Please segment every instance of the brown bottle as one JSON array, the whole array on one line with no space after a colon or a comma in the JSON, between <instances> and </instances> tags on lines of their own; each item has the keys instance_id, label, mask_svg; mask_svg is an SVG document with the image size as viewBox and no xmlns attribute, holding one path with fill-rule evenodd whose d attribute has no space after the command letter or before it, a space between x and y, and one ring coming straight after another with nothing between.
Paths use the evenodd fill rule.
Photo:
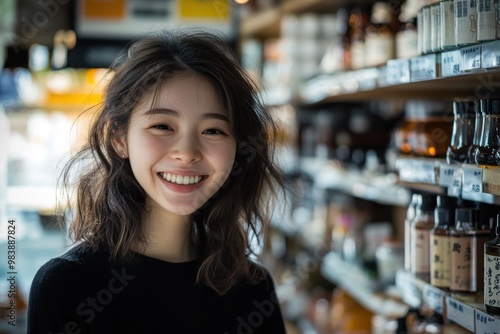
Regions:
<instances>
[{"instance_id":1,"label":"brown bottle","mask_svg":"<svg viewBox=\"0 0 500 334\"><path fill-rule=\"evenodd\" d=\"M455 222L455 211L457 202L456 198L445 196L437 196L437 205L434 212L435 216L435 226L431 231L430 244L431 242L430 255L430 273L431 271L430 281L431 285L435 286L441 289L445 290L449 289L450 283L451 256L450 239L451 228Z\"/></svg>"},{"instance_id":2,"label":"brown bottle","mask_svg":"<svg viewBox=\"0 0 500 334\"><path fill-rule=\"evenodd\" d=\"M434 217L434 212L436 204L436 199L435 195L423 194L418 198L418 206L415 218L411 225L411 251L410 249L411 258L410 271L414 276L427 282L430 280L430 233L435 224Z\"/></svg>"},{"instance_id":3,"label":"brown bottle","mask_svg":"<svg viewBox=\"0 0 500 334\"><path fill-rule=\"evenodd\" d=\"M500 215L497 215L497 219L495 233L496 234L495 238L485 243L484 248L485 255L484 272L484 305L487 312L496 315L500 315L500 237Z\"/></svg>"},{"instance_id":4,"label":"brown bottle","mask_svg":"<svg viewBox=\"0 0 500 334\"><path fill-rule=\"evenodd\" d=\"M484 246L490 237L490 229L481 224L479 218L479 210L475 208L456 208L456 222L455 227L451 233L451 280L450 289L452 292L467 293L474 293L483 289L484 281Z\"/></svg>"}]
</instances>

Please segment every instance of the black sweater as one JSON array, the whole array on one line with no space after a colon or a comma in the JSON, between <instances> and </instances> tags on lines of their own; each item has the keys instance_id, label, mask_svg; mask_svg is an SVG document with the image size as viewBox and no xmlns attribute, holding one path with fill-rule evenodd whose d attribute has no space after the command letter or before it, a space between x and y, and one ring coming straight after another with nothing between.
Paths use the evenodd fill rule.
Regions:
<instances>
[{"instance_id":1,"label":"black sweater","mask_svg":"<svg viewBox=\"0 0 500 334\"><path fill-rule=\"evenodd\" d=\"M123 333L169 333L182 334L187 333L254 334L261 333L280 334L285 332L283 321L272 280L269 275L260 283L253 285L242 283L234 287L226 295L221 296L208 287L196 285L195 280L199 265L198 261L179 263L171 263L137 254L137 260L130 264L109 264L108 253L101 251L94 252L84 244L80 244L61 256L51 260L39 269L33 281L30 292L28 315L28 333L32 334Z\"/></svg>"}]
</instances>

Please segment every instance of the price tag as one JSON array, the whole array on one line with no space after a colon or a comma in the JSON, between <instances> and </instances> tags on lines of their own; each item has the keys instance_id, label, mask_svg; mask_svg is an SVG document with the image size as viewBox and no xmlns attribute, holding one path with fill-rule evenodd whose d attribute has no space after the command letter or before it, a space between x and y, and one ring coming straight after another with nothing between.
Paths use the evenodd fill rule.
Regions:
<instances>
[{"instance_id":1,"label":"price tag","mask_svg":"<svg viewBox=\"0 0 500 334\"><path fill-rule=\"evenodd\" d=\"M427 55L413 58L410 59L410 78L412 82L415 81L430 79L433 79L437 77L436 64L436 54L431 54Z\"/></svg>"},{"instance_id":2,"label":"price tag","mask_svg":"<svg viewBox=\"0 0 500 334\"><path fill-rule=\"evenodd\" d=\"M498 41L488 42L490 43L484 43L482 47L482 60L481 58L482 63L482 67L485 68L499 67L500 65L500 41L496 40Z\"/></svg>"},{"instance_id":3,"label":"price tag","mask_svg":"<svg viewBox=\"0 0 500 334\"><path fill-rule=\"evenodd\" d=\"M444 298L444 292L438 289L431 285L427 284L424 287L423 291L423 295L424 301L431 309L440 314L443 314Z\"/></svg>"},{"instance_id":4,"label":"price tag","mask_svg":"<svg viewBox=\"0 0 500 334\"><path fill-rule=\"evenodd\" d=\"M449 187L453 186L454 180L454 176L457 169L461 170L459 166L449 165L445 164L441 164L439 170L439 185L447 187Z\"/></svg>"},{"instance_id":5,"label":"price tag","mask_svg":"<svg viewBox=\"0 0 500 334\"><path fill-rule=\"evenodd\" d=\"M500 333L500 322L497 318L482 311L476 308L475 313L475 334L496 334Z\"/></svg>"},{"instance_id":6,"label":"price tag","mask_svg":"<svg viewBox=\"0 0 500 334\"><path fill-rule=\"evenodd\" d=\"M396 285L402 293L402 297L404 302L410 306L414 308L420 307L422 300L422 288L418 286L417 282L413 276L407 272L403 270L399 270L396 274Z\"/></svg>"},{"instance_id":7,"label":"price tag","mask_svg":"<svg viewBox=\"0 0 500 334\"><path fill-rule=\"evenodd\" d=\"M463 191L466 192L478 193L482 193L483 189L483 172L481 168L463 168Z\"/></svg>"},{"instance_id":8,"label":"price tag","mask_svg":"<svg viewBox=\"0 0 500 334\"><path fill-rule=\"evenodd\" d=\"M449 76L456 75L461 73L461 57L460 50L454 50L450 51L441 53L441 73L443 77Z\"/></svg>"},{"instance_id":9,"label":"price tag","mask_svg":"<svg viewBox=\"0 0 500 334\"><path fill-rule=\"evenodd\" d=\"M475 327L475 312L474 308L459 301L451 297L447 297L446 300L447 309L447 313L448 319L473 332Z\"/></svg>"},{"instance_id":10,"label":"price tag","mask_svg":"<svg viewBox=\"0 0 500 334\"><path fill-rule=\"evenodd\" d=\"M481 45L475 45L473 46L467 47L460 49L461 61L461 71L467 71L481 68Z\"/></svg>"},{"instance_id":11,"label":"price tag","mask_svg":"<svg viewBox=\"0 0 500 334\"><path fill-rule=\"evenodd\" d=\"M418 176L418 178L417 182L419 182L431 184L435 184L436 182L436 177L435 162L433 161L426 161L422 160L417 163L416 167Z\"/></svg>"},{"instance_id":12,"label":"price tag","mask_svg":"<svg viewBox=\"0 0 500 334\"><path fill-rule=\"evenodd\" d=\"M395 84L406 83L410 81L410 65L409 60L405 59L392 59L387 61L386 74L386 80L388 84Z\"/></svg>"}]
</instances>

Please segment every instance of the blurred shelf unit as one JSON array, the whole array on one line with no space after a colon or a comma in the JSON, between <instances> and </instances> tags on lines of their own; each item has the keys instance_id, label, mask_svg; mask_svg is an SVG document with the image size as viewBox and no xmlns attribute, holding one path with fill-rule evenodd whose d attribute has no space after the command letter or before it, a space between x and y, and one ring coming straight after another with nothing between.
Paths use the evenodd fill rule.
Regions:
<instances>
[{"instance_id":1,"label":"blurred shelf unit","mask_svg":"<svg viewBox=\"0 0 500 334\"><path fill-rule=\"evenodd\" d=\"M390 173L386 174L362 172L357 170L350 170L343 167L339 167L334 161L328 161L312 158L301 158L300 163L301 171L307 175L313 180L315 188L324 189L337 190L354 197L387 205L398 206L405 206L409 203L410 195L408 189L397 184L398 178L394 173Z\"/></svg>"},{"instance_id":2,"label":"blurred shelf unit","mask_svg":"<svg viewBox=\"0 0 500 334\"><path fill-rule=\"evenodd\" d=\"M500 40L465 47L455 50L415 57L408 59L397 59L389 60L385 66L328 74L319 75L303 84L299 89L294 98L294 102L301 105L311 105L334 102L361 101L388 99L394 100L401 99L405 100L421 98L432 99L451 99L459 97L480 96L487 99L492 93L500 77Z\"/></svg>"},{"instance_id":3,"label":"blurred shelf unit","mask_svg":"<svg viewBox=\"0 0 500 334\"><path fill-rule=\"evenodd\" d=\"M281 18L285 15L298 15L306 12L327 13L333 13L340 8L350 3L350 0L338 0L334 1L328 0L288 0L282 2L279 6L269 9L261 11L244 18L241 22L239 28L240 38L255 38L262 39L280 37L280 24ZM365 3L372 3L376 1L372 0L363 0L358 2Z\"/></svg>"}]
</instances>

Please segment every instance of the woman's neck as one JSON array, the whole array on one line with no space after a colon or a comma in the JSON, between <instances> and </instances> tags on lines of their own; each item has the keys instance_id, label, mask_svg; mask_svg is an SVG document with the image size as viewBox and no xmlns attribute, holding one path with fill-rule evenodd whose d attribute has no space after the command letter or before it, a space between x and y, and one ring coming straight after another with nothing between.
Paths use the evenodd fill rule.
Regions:
<instances>
[{"instance_id":1,"label":"woman's neck","mask_svg":"<svg viewBox=\"0 0 500 334\"><path fill-rule=\"evenodd\" d=\"M159 213L158 210L152 210L147 216L145 220L143 229L147 242L138 248L138 252L147 256L169 262L178 262L176 263L191 261L198 257L195 244L192 233L193 229L193 219L189 216L180 216L169 214L165 212Z\"/></svg>"}]
</instances>

